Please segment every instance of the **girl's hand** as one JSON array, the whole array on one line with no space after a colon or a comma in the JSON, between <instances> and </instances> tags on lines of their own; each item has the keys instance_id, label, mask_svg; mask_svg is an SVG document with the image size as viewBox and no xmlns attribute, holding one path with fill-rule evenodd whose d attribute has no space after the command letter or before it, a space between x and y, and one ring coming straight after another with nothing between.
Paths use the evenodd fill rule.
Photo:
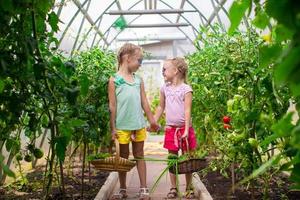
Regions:
<instances>
[{"instance_id":1,"label":"girl's hand","mask_svg":"<svg viewBox=\"0 0 300 200\"><path fill-rule=\"evenodd\" d=\"M188 137L188 132L189 131L185 130L183 136L182 134L181 138L184 139Z\"/></svg>"},{"instance_id":2,"label":"girl's hand","mask_svg":"<svg viewBox=\"0 0 300 200\"><path fill-rule=\"evenodd\" d=\"M117 135L116 130L113 130L111 134L112 134L112 137L111 138L113 141L118 138Z\"/></svg>"},{"instance_id":3,"label":"girl's hand","mask_svg":"<svg viewBox=\"0 0 300 200\"><path fill-rule=\"evenodd\" d=\"M156 123L158 122L153 122L155 123L151 123L149 128L148 126L146 130L149 132L158 132L160 130L160 126Z\"/></svg>"}]
</instances>

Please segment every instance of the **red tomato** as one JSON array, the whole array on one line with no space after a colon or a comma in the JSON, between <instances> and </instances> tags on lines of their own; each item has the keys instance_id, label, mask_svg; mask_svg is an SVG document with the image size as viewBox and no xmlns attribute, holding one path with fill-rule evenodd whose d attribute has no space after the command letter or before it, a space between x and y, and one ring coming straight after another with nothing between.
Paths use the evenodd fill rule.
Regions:
<instances>
[{"instance_id":1,"label":"red tomato","mask_svg":"<svg viewBox=\"0 0 300 200\"><path fill-rule=\"evenodd\" d=\"M224 116L223 118L223 122L226 124L229 124L231 120L232 119L228 116Z\"/></svg>"},{"instance_id":2,"label":"red tomato","mask_svg":"<svg viewBox=\"0 0 300 200\"><path fill-rule=\"evenodd\" d=\"M225 124L223 125L224 129L230 129L232 127L228 124Z\"/></svg>"}]
</instances>

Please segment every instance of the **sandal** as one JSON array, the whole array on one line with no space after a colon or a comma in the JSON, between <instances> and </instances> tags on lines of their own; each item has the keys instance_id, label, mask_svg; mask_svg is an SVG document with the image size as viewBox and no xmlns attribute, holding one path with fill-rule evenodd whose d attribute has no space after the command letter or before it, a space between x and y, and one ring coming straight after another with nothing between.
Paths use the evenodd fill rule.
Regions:
<instances>
[{"instance_id":1,"label":"sandal","mask_svg":"<svg viewBox=\"0 0 300 200\"><path fill-rule=\"evenodd\" d=\"M140 188L139 193L139 200L150 200L151 199L150 196L149 189L147 188Z\"/></svg>"},{"instance_id":2,"label":"sandal","mask_svg":"<svg viewBox=\"0 0 300 200\"><path fill-rule=\"evenodd\" d=\"M119 191L112 196L111 200L126 199L128 197L127 192L127 190L125 189L120 188Z\"/></svg>"},{"instance_id":3,"label":"sandal","mask_svg":"<svg viewBox=\"0 0 300 200\"><path fill-rule=\"evenodd\" d=\"M168 194L167 195L167 199L176 199L178 196L178 192L177 188L170 188L170 190Z\"/></svg>"},{"instance_id":4,"label":"sandal","mask_svg":"<svg viewBox=\"0 0 300 200\"><path fill-rule=\"evenodd\" d=\"M196 194L195 196L194 189L192 188L189 188L188 190L187 188L184 196L186 199L196 199Z\"/></svg>"}]
</instances>

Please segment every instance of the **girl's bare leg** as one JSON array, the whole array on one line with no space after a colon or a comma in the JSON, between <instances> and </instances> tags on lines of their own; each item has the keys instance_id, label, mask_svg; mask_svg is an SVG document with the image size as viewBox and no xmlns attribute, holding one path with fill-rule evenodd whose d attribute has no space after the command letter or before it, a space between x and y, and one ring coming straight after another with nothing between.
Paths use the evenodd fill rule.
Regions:
<instances>
[{"instance_id":1,"label":"girl's bare leg","mask_svg":"<svg viewBox=\"0 0 300 200\"><path fill-rule=\"evenodd\" d=\"M129 144L120 144L120 157L128 159L129 155ZM126 177L127 173L125 172L119 172L119 176L120 188L125 189L126 189Z\"/></svg>"},{"instance_id":2,"label":"girl's bare leg","mask_svg":"<svg viewBox=\"0 0 300 200\"><path fill-rule=\"evenodd\" d=\"M146 164L144 160L138 160L137 163L137 168L139 176L140 182L140 186L141 188L145 188L147 187L146 178ZM132 142L133 152L133 154L134 158L139 159L143 159L144 157L144 142Z\"/></svg>"},{"instance_id":3,"label":"girl's bare leg","mask_svg":"<svg viewBox=\"0 0 300 200\"><path fill-rule=\"evenodd\" d=\"M191 173L187 173L186 175L185 173L186 181L186 187L187 189L191 189L192 187L192 174Z\"/></svg>"},{"instance_id":4,"label":"girl's bare leg","mask_svg":"<svg viewBox=\"0 0 300 200\"><path fill-rule=\"evenodd\" d=\"M169 173L170 175L171 188L177 188L176 183L176 175L172 173ZM173 154L178 155L178 152L177 151L173 151L169 150L169 154Z\"/></svg>"}]
</instances>

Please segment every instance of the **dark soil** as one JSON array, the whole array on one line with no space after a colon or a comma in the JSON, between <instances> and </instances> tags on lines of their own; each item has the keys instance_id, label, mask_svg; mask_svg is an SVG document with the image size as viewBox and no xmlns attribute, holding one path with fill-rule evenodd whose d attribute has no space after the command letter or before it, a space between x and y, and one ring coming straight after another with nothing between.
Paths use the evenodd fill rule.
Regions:
<instances>
[{"instance_id":1,"label":"dark soil","mask_svg":"<svg viewBox=\"0 0 300 200\"><path fill-rule=\"evenodd\" d=\"M73 175L64 174L65 189L66 194L64 198L61 191L62 190L58 187L58 183L56 179L54 179L53 186L49 199L57 200L62 199L72 200L78 199L82 199L87 200L94 199L97 194L102 186L105 182L109 174L108 172L101 172L92 168L91 169L90 181L89 179L88 170L85 171L85 176L83 190L83 198L81 198L81 192L82 188L81 179L81 166L75 166L73 169ZM43 167L39 167L34 171L27 174L26 177L28 180L28 184L23 184L20 180L4 188L0 188L0 199L11 200L15 199L16 200L36 200L43 199L45 192L42 191L43 187L43 182L44 172ZM67 169L64 169L65 173L66 173Z\"/></svg>"},{"instance_id":2,"label":"dark soil","mask_svg":"<svg viewBox=\"0 0 300 200\"><path fill-rule=\"evenodd\" d=\"M223 176L218 172L209 172L208 174L201 178L202 181L211 195L214 200L235 199L241 200L264 199L263 194L263 187L262 183L257 183L256 181L254 188L248 188L248 190L244 187L240 187L236 189L234 194L230 193L231 189L231 178L227 178ZM268 197L265 199L278 200L300 200L300 192L293 191L289 191L288 187L290 186L290 182L286 176L282 175L278 177L275 177L271 180L270 187L268 191Z\"/></svg>"}]
</instances>

